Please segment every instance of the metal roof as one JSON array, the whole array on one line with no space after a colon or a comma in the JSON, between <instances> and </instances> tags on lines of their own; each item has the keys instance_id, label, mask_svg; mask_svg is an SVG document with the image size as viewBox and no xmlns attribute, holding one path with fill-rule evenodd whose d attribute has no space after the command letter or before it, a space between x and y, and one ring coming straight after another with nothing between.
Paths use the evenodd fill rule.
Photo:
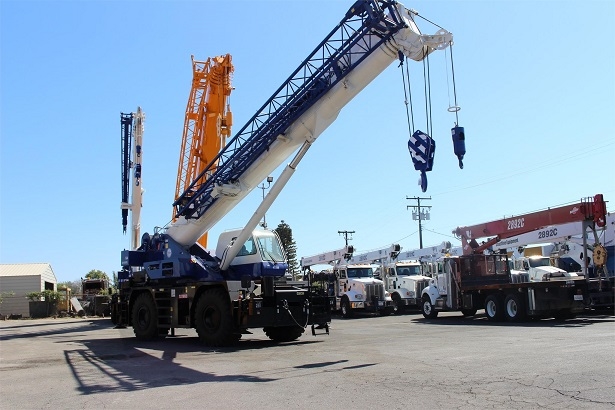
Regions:
<instances>
[{"instance_id":1,"label":"metal roof","mask_svg":"<svg viewBox=\"0 0 615 410\"><path fill-rule=\"evenodd\" d=\"M41 276L49 272L55 279L55 274L50 264L48 263L25 263L21 264L0 264L0 277L15 276L35 276L39 275Z\"/></svg>"}]
</instances>

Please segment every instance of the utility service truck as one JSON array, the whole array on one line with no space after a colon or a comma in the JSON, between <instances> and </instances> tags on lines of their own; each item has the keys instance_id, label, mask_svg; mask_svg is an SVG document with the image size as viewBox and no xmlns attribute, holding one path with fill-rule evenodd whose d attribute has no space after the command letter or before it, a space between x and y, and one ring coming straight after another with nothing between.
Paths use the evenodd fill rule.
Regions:
<instances>
[{"instance_id":1,"label":"utility service truck","mask_svg":"<svg viewBox=\"0 0 615 410\"><path fill-rule=\"evenodd\" d=\"M589 292L588 285L584 277L568 277L562 278L542 276L540 281L512 281L507 252L486 254L485 251L501 240L523 233L541 229L550 225L578 221L583 223L584 229L594 230L605 225L606 206L602 195L598 194L591 198L583 198L581 202L477 225L457 228L453 233L461 239L464 256L444 258L444 271L432 279L428 287L423 290L422 311L425 318L435 318L439 311L461 311L464 316L473 316L479 309L483 309L489 321L501 321L505 319L512 322L520 321L528 317L571 317L584 310L589 303ZM494 236L480 246L475 239Z\"/></svg>"},{"instance_id":2,"label":"utility service truck","mask_svg":"<svg viewBox=\"0 0 615 410\"><path fill-rule=\"evenodd\" d=\"M342 313L342 317L347 318L353 317L356 311L372 313L378 312L382 315L390 315L394 309L392 300L389 293L385 289L384 282L374 277L374 268L369 262L351 261L354 249L351 245L347 246L339 250L330 251L312 256L301 258L300 264L307 277L319 277L327 282L328 295L334 297L334 308ZM331 265L332 271L319 274L311 271L311 267L318 265Z\"/></svg>"},{"instance_id":3,"label":"utility service truck","mask_svg":"<svg viewBox=\"0 0 615 410\"><path fill-rule=\"evenodd\" d=\"M163 337L178 327L195 328L202 343L214 346L229 345L254 328L261 328L273 341L289 341L297 339L308 325L328 330L330 302L322 287L314 286L310 281L304 286L279 281L284 275L287 263L278 237L271 231L255 229L290 178L312 144L336 119L342 108L395 61L423 61L432 52L445 49L452 44L452 34L440 28L435 35L423 35L414 20L419 14L394 1L376 0L359 0L354 3L340 22L252 117L207 163L174 200L174 221L164 228L142 235L140 244L122 252L122 270L118 274L120 293L114 297L113 320L120 326L132 326L139 340ZM294 153L291 159L243 229L221 234L215 253L208 252L198 241L256 187ZM463 130L457 126L452 130L455 153L460 157L465 151ZM383 285L370 278L371 285L364 281L366 296L384 298ZM227 122L216 116L220 126L208 127L214 139L230 133ZM416 168L426 154L416 139L411 148ZM186 114L186 127L192 117L204 112ZM350 285L350 268L345 273Z\"/></svg>"},{"instance_id":4,"label":"utility service truck","mask_svg":"<svg viewBox=\"0 0 615 410\"><path fill-rule=\"evenodd\" d=\"M422 290L428 285L430 278L423 274L423 268L420 259L424 257L433 257L439 255L442 251L450 248L450 243L444 242L443 244L436 246L402 252L402 248L398 243L385 248L355 255L349 260L348 264L361 263L379 264L380 277L385 284L385 289L390 295L393 302L393 311L398 315L411 308L420 308Z\"/></svg>"}]
</instances>

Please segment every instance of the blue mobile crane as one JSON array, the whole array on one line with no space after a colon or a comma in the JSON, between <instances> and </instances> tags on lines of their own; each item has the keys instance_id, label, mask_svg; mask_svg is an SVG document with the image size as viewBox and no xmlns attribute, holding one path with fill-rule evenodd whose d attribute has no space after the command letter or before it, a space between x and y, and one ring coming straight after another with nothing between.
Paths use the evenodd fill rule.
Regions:
<instances>
[{"instance_id":1,"label":"blue mobile crane","mask_svg":"<svg viewBox=\"0 0 615 410\"><path fill-rule=\"evenodd\" d=\"M269 338L278 342L296 340L310 324L313 335L318 328L329 330L332 300L319 287L308 281L304 284L286 283L282 280L287 264L282 245L275 232L255 228L292 175L311 145L336 118L343 107L394 61L409 59L421 61L435 50L442 50L452 44L452 34L442 28L434 35L422 35L414 20L417 13L394 1L357 0L339 23L275 92L174 202L175 221L163 229L143 234L139 248L122 251L122 271L118 272L119 292L113 299L112 320L120 326L132 326L137 338L146 340L165 336L176 328L195 328L202 343L212 346L231 345L250 329L261 328ZM208 252L196 242L293 153L293 157L253 215L241 230L222 232L214 255Z\"/></svg>"}]
</instances>

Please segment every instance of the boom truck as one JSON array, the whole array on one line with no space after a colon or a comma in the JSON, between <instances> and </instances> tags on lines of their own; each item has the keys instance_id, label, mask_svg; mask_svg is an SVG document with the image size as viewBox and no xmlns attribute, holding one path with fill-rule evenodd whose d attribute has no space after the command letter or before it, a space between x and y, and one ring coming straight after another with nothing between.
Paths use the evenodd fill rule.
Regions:
<instances>
[{"instance_id":1,"label":"boom truck","mask_svg":"<svg viewBox=\"0 0 615 410\"><path fill-rule=\"evenodd\" d=\"M341 313L344 318L352 318L356 311L360 311L373 313L377 312L382 315L388 315L394 311L393 302L389 293L385 291L384 281L374 278L374 270L369 260L352 260L354 249L352 245L348 245L341 249L301 258L300 265L308 278L319 278L321 282L326 282L326 287L329 296L334 298L333 306ZM332 265L332 272L318 275L310 270L313 265Z\"/></svg>"},{"instance_id":2,"label":"boom truck","mask_svg":"<svg viewBox=\"0 0 615 410\"><path fill-rule=\"evenodd\" d=\"M381 278L385 285L385 290L390 294L393 304L393 313L400 314L410 308L420 308L422 290L428 285L430 278L424 275L420 259L424 257L434 257L451 248L450 242L444 242L440 245L402 252L402 247L398 244L394 244L386 248L371 251L361 254L353 255L348 264L366 263L380 265Z\"/></svg>"},{"instance_id":3,"label":"boom truck","mask_svg":"<svg viewBox=\"0 0 615 410\"><path fill-rule=\"evenodd\" d=\"M615 298L615 271L613 267L614 256L615 218L614 214L607 214L605 218L606 223L602 229L594 230L587 230L583 221L551 225L538 230L514 236L501 240L492 246L493 251L508 250L508 254L519 255L515 260L515 269L512 273L526 275L529 280L541 280L545 275L551 278L556 277L583 276L588 283L592 308L613 307ZM534 255L527 254L531 245L550 244L550 246L539 246L540 252Z\"/></svg>"},{"instance_id":4,"label":"boom truck","mask_svg":"<svg viewBox=\"0 0 615 410\"><path fill-rule=\"evenodd\" d=\"M201 341L206 345L221 346L232 344L251 328L262 328L268 337L275 341L297 340L309 324L328 330L330 315L328 297L309 282L304 286L277 281L284 276L287 265L279 239L274 232L255 229L267 210L279 194L312 144L337 117L342 108L366 86L396 60L422 61L435 50L443 50L452 44L452 34L442 28L434 35L423 35L413 19L419 14L394 1L359 0L355 2L340 22L240 130L226 144L174 201L175 220L165 227L142 235L140 247L122 251L122 270L118 273L120 292L116 302L116 321L121 326L132 326L137 337L145 340L166 336L169 331L178 327L195 328ZM293 153L293 157L242 230L221 233L214 255L196 242L217 223Z\"/></svg>"},{"instance_id":5,"label":"boom truck","mask_svg":"<svg viewBox=\"0 0 615 410\"><path fill-rule=\"evenodd\" d=\"M422 301L422 312L425 318L435 318L439 311L461 311L464 316L474 316L479 309L483 309L489 321L504 321L517 322L529 317L552 317L563 318L572 317L583 310L590 302L588 285L584 277L559 277L546 275L539 281L512 281L507 252L485 254L485 251L502 240L520 234L535 231L551 225L573 222L581 222L585 230L589 229L593 231L605 225L606 206L602 195L599 194L572 204L476 225L457 228L452 232L462 240L463 256L444 258L444 271L431 279L430 284L423 290ZM492 238L479 245L477 239L491 236Z\"/></svg>"}]
</instances>

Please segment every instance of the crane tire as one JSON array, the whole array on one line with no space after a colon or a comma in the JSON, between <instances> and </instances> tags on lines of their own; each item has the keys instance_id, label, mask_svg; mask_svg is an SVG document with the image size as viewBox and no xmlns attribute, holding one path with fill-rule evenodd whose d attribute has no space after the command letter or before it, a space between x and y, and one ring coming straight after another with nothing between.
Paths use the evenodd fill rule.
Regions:
<instances>
[{"instance_id":1,"label":"crane tire","mask_svg":"<svg viewBox=\"0 0 615 410\"><path fill-rule=\"evenodd\" d=\"M152 340L158 337L158 317L155 303L150 293L145 292L138 295L135 300L132 310L132 325L135 336L140 340Z\"/></svg>"},{"instance_id":2,"label":"crane tire","mask_svg":"<svg viewBox=\"0 0 615 410\"><path fill-rule=\"evenodd\" d=\"M211 288L202 293L196 304L195 311L195 327L200 340L203 344L213 347L218 347L229 346L235 343L238 339L234 328L229 296L222 288Z\"/></svg>"}]
</instances>

